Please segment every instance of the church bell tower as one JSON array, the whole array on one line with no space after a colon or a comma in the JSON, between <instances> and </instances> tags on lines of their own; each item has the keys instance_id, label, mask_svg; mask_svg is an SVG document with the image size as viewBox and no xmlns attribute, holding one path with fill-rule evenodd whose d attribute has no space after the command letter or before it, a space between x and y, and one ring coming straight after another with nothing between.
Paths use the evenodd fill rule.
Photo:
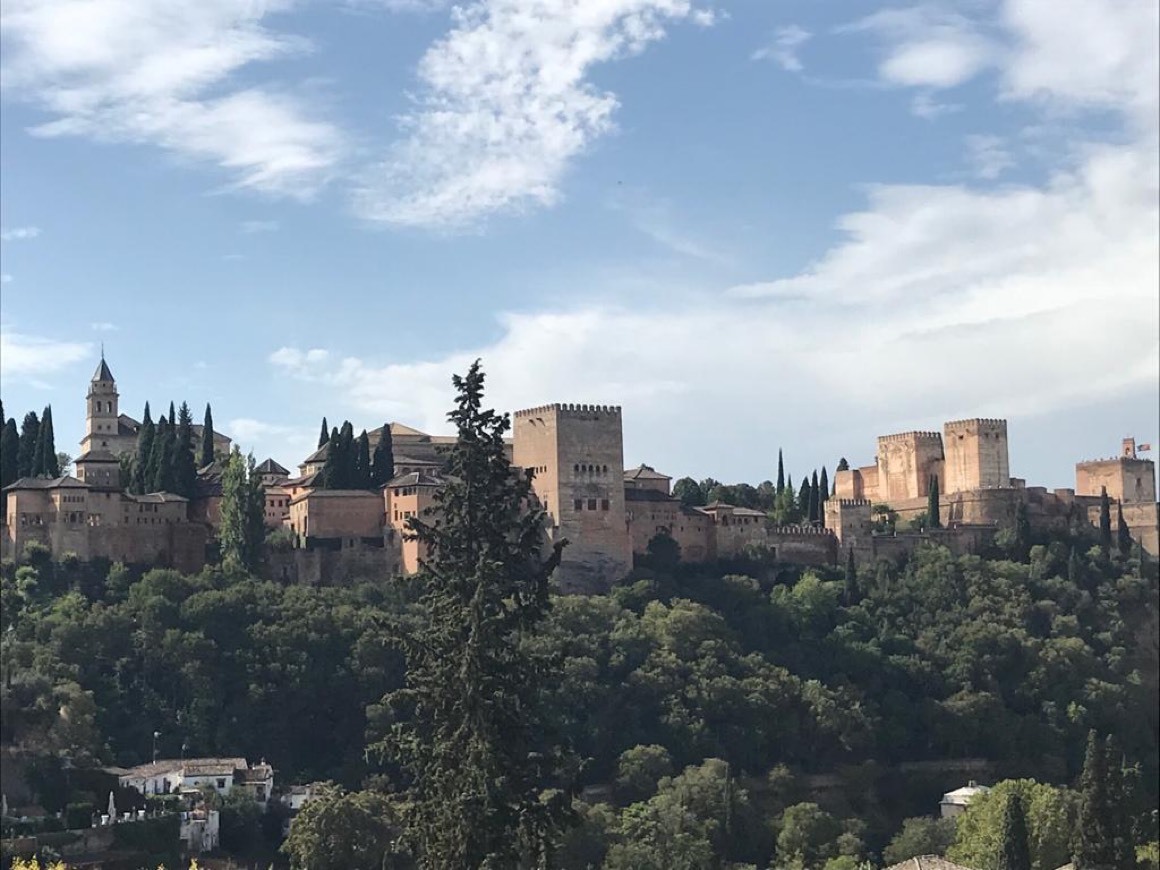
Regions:
<instances>
[{"instance_id":1,"label":"church bell tower","mask_svg":"<svg viewBox=\"0 0 1160 870\"><path fill-rule=\"evenodd\" d=\"M87 396L86 423L86 434L81 443L85 452L109 448L109 444L118 435L118 393L115 380L105 360L102 352L101 360L92 378Z\"/></svg>"}]
</instances>

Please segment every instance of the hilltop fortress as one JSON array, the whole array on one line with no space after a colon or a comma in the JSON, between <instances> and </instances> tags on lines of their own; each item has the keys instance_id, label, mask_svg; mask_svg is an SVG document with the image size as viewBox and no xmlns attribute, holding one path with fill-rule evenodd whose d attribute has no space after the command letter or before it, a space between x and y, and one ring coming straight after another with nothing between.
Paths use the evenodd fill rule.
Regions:
<instances>
[{"instance_id":1,"label":"hilltop fortress","mask_svg":"<svg viewBox=\"0 0 1160 870\"><path fill-rule=\"evenodd\" d=\"M532 471L532 491L547 514L547 539L569 541L557 576L564 590L601 591L626 574L658 534L675 539L686 562L708 561L758 551L771 558L808 564L835 564L851 549L859 559L897 558L923 540L935 540L958 552L977 552L1000 529L1014 527L1022 505L1032 527L1060 530L1098 522L1101 491L1105 491L1125 520L1133 538L1154 557L1160 554L1160 525L1154 463L1139 456L1134 439L1124 439L1119 457L1077 463L1075 489L1046 490L1010 476L1006 421L992 418L947 422L942 432L910 432L878 437L874 464L836 472L833 495L824 503L824 526L775 526L764 512L718 502L688 507L670 493L670 477L645 465L625 470L620 406L554 403L515 412L508 456L515 466ZM129 494L121 486L120 457L135 448L137 422L118 412L116 382L103 358L87 393L86 431L74 478L23 478L4 489L7 504L0 533L0 556L11 558L36 541L56 554L198 570L205 562L206 544L220 522L221 462L200 469L197 495L189 500L169 493ZM454 436L434 436L397 423L391 423L396 475L378 491L326 489L320 486L328 444L305 458L296 475L269 459L257 466L265 491L266 525L285 530L284 546L270 552L269 571L286 582L337 582L349 575L416 571L424 554L405 534L408 519L433 509L444 481L441 449L454 444ZM932 481L937 481L943 528L907 534L884 533L878 520L885 513L905 521L927 512ZM226 451L230 440L215 433L215 443Z\"/></svg>"}]
</instances>

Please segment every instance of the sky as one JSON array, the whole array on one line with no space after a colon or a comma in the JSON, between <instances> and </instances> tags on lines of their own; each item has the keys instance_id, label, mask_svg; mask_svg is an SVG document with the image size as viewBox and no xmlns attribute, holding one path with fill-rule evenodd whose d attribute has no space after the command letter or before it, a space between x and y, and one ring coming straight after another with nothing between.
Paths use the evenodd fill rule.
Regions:
<instances>
[{"instance_id":1,"label":"sky","mask_svg":"<svg viewBox=\"0 0 1160 870\"><path fill-rule=\"evenodd\" d=\"M86 386L104 347L126 414L188 400L196 420L211 402L216 425L257 456L294 468L316 443L320 418L371 428L389 420L446 433L452 375L482 358L490 404L505 411L559 401L622 405L627 466L645 462L671 475L756 483L774 477L779 447L793 476L820 466L872 464L877 434L932 429L968 416L1008 419L1012 473L1034 485L1073 486L1076 460L1115 455L1125 435L1160 446L1160 45L1160 6L1153 0L971 0L883 5L815 0L5 0L0 10L0 394L9 417L52 404L58 449L79 452Z\"/></svg>"}]
</instances>

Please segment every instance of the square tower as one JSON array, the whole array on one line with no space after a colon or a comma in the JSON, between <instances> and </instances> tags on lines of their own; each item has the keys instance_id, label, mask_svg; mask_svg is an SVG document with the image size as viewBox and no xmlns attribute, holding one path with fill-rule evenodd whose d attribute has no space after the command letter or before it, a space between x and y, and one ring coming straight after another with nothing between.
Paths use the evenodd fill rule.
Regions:
<instances>
[{"instance_id":1,"label":"square tower","mask_svg":"<svg viewBox=\"0 0 1160 870\"><path fill-rule=\"evenodd\" d=\"M943 493L952 493L982 489L1007 488L1011 486L1008 447L1007 424L1005 420L977 418L944 423L945 475Z\"/></svg>"},{"instance_id":2,"label":"square tower","mask_svg":"<svg viewBox=\"0 0 1160 870\"><path fill-rule=\"evenodd\" d=\"M629 572L632 563L625 508L622 427L621 409L616 406L566 404L558 403L516 412L513 421L513 464L534 471L532 488L547 512L552 540L567 539L558 576L564 591L602 591Z\"/></svg>"},{"instance_id":3,"label":"square tower","mask_svg":"<svg viewBox=\"0 0 1160 870\"><path fill-rule=\"evenodd\" d=\"M113 375L102 354L100 362L91 380L89 390L86 397L86 433L81 442L83 451L108 450L119 434L119 411L118 406L119 396Z\"/></svg>"},{"instance_id":4,"label":"square tower","mask_svg":"<svg viewBox=\"0 0 1160 870\"><path fill-rule=\"evenodd\" d=\"M877 456L878 477L876 495L882 501L892 504L902 501L922 498L928 494L931 476L942 477L943 446L938 432L912 432L882 436L878 437Z\"/></svg>"}]
</instances>

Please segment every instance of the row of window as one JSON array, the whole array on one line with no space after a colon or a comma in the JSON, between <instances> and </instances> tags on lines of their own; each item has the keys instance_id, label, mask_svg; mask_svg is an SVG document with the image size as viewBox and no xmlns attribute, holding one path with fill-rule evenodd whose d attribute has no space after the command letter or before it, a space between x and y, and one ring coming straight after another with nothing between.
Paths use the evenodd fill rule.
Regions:
<instances>
[{"instance_id":1,"label":"row of window","mask_svg":"<svg viewBox=\"0 0 1160 870\"><path fill-rule=\"evenodd\" d=\"M599 509L603 511L610 510L610 499L601 499L589 498L586 503L586 509L590 511L598 510L597 505L599 501ZM574 499L574 511L581 511L585 509L585 500L581 499Z\"/></svg>"},{"instance_id":2,"label":"row of window","mask_svg":"<svg viewBox=\"0 0 1160 870\"><path fill-rule=\"evenodd\" d=\"M574 464L574 473L604 474L608 473L608 465L582 464Z\"/></svg>"}]
</instances>

